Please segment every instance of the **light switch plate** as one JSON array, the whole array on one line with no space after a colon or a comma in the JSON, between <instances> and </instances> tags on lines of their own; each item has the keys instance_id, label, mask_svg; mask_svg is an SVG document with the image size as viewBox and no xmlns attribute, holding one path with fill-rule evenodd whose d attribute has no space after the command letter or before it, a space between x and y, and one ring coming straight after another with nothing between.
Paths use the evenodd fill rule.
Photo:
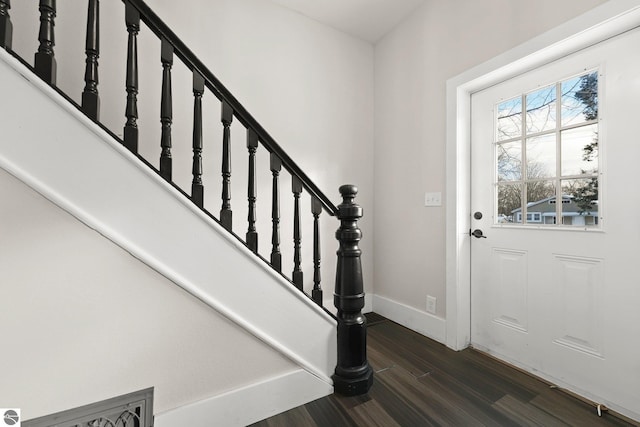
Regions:
<instances>
[{"instance_id":1,"label":"light switch plate","mask_svg":"<svg viewBox=\"0 0 640 427\"><path fill-rule=\"evenodd\" d=\"M441 196L441 192L428 192L426 193L425 194L425 206L441 206L442 204Z\"/></svg>"}]
</instances>

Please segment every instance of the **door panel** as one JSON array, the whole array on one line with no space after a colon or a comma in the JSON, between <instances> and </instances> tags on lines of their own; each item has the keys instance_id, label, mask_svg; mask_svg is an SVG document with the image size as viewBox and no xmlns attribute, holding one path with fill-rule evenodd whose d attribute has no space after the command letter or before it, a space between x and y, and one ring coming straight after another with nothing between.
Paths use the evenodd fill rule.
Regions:
<instances>
[{"instance_id":1,"label":"door panel","mask_svg":"<svg viewBox=\"0 0 640 427\"><path fill-rule=\"evenodd\" d=\"M482 230L484 238L471 237L471 341L474 346L640 420L640 347L637 338L640 327L640 284L635 266L640 265L640 204L639 187L640 145L636 124L640 118L640 33L637 29L472 95L472 155L471 210L483 213L481 220L471 216L471 228ZM590 75L597 76L597 95L586 97ZM597 99L596 111L587 104ZM508 196L511 205L504 207Z\"/></svg>"},{"instance_id":2,"label":"door panel","mask_svg":"<svg viewBox=\"0 0 640 427\"><path fill-rule=\"evenodd\" d=\"M604 295L604 260L564 255L554 254L553 273L555 294L552 298L558 303L554 311L561 314L555 327L556 338L553 342L581 352L604 358L603 344L605 331L604 326L604 312L602 302Z\"/></svg>"},{"instance_id":3,"label":"door panel","mask_svg":"<svg viewBox=\"0 0 640 427\"><path fill-rule=\"evenodd\" d=\"M528 278L528 261L527 252L510 249L493 248L492 253L491 268L495 273L495 290L498 295L491 318L496 322L526 333L528 329L528 304L527 300Z\"/></svg>"}]
</instances>

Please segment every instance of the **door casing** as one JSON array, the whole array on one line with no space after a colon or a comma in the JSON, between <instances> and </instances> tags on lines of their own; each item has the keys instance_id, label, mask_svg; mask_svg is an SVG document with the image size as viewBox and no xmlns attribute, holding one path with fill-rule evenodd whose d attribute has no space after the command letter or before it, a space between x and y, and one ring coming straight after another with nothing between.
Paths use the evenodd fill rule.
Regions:
<instances>
[{"instance_id":1,"label":"door casing","mask_svg":"<svg viewBox=\"0 0 640 427\"><path fill-rule=\"evenodd\" d=\"M446 208L446 345L455 350L461 350L469 346L471 335L471 275L470 238L469 234L471 209L470 202L470 177L471 167L470 158L471 94L617 35L640 25L640 0L611 0L564 24L459 75L447 81Z\"/></svg>"}]
</instances>

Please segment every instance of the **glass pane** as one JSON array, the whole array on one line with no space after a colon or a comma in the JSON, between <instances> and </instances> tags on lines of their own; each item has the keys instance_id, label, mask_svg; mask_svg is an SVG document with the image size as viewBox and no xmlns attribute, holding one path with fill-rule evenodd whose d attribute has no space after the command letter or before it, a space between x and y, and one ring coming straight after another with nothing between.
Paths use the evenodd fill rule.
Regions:
<instances>
[{"instance_id":1,"label":"glass pane","mask_svg":"<svg viewBox=\"0 0 640 427\"><path fill-rule=\"evenodd\" d=\"M522 183L515 183L513 184L498 184L498 201L496 223L511 223L522 222Z\"/></svg>"},{"instance_id":2,"label":"glass pane","mask_svg":"<svg viewBox=\"0 0 640 427\"><path fill-rule=\"evenodd\" d=\"M556 176L556 152L555 133L527 139L526 147L527 171L527 179L536 179Z\"/></svg>"},{"instance_id":3,"label":"glass pane","mask_svg":"<svg viewBox=\"0 0 640 427\"><path fill-rule=\"evenodd\" d=\"M505 143L496 145L497 165L497 169L498 181L511 181L520 180L522 176L522 149L520 141Z\"/></svg>"},{"instance_id":4,"label":"glass pane","mask_svg":"<svg viewBox=\"0 0 640 427\"><path fill-rule=\"evenodd\" d=\"M534 91L526 96L526 124L527 134L539 132L547 130L554 129L556 125L556 87L553 85Z\"/></svg>"},{"instance_id":5,"label":"glass pane","mask_svg":"<svg viewBox=\"0 0 640 427\"><path fill-rule=\"evenodd\" d=\"M598 139L597 124L586 126L563 131L561 135L562 176L572 175L595 174L598 170Z\"/></svg>"},{"instance_id":6,"label":"glass pane","mask_svg":"<svg viewBox=\"0 0 640 427\"><path fill-rule=\"evenodd\" d=\"M527 209L526 222L534 224L554 224L556 219L556 207L555 209L556 190L555 181L534 181L526 183L527 193Z\"/></svg>"},{"instance_id":7,"label":"glass pane","mask_svg":"<svg viewBox=\"0 0 640 427\"><path fill-rule=\"evenodd\" d=\"M561 85L562 95L562 108L561 113L563 127L571 124L578 124L587 121L597 119L598 113L598 72L595 71L590 73L564 81Z\"/></svg>"},{"instance_id":8,"label":"glass pane","mask_svg":"<svg viewBox=\"0 0 640 427\"><path fill-rule=\"evenodd\" d=\"M500 141L515 138L521 136L522 110L522 98L518 97L498 104L497 109L497 141Z\"/></svg>"},{"instance_id":9,"label":"glass pane","mask_svg":"<svg viewBox=\"0 0 640 427\"><path fill-rule=\"evenodd\" d=\"M598 178L590 178L588 179L583 179L563 180L561 185L563 196L562 206L563 224L575 226L589 226L593 227L598 225Z\"/></svg>"}]
</instances>

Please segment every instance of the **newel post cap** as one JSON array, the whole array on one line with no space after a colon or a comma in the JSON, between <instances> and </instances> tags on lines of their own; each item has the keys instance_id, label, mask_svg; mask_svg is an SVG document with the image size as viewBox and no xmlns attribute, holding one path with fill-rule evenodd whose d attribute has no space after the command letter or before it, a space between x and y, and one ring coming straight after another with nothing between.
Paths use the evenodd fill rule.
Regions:
<instances>
[{"instance_id":1,"label":"newel post cap","mask_svg":"<svg viewBox=\"0 0 640 427\"><path fill-rule=\"evenodd\" d=\"M354 199L358 192L357 186L350 184L339 186L339 190L343 198L343 202L338 206L338 218L343 219L360 219L363 215L363 211L362 207L355 203Z\"/></svg>"}]
</instances>

